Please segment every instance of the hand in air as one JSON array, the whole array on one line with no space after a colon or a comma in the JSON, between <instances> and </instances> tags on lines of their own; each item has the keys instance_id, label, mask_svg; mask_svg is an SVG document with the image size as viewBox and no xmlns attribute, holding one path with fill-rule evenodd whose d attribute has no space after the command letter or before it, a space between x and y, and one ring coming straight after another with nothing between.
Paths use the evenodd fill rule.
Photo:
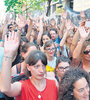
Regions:
<instances>
[{"instance_id":1,"label":"hand in air","mask_svg":"<svg viewBox=\"0 0 90 100\"><path fill-rule=\"evenodd\" d=\"M79 30L80 36L81 39L86 40L88 37L90 33L89 30L85 30L85 27L81 27L81 25L78 30Z\"/></svg>"},{"instance_id":2,"label":"hand in air","mask_svg":"<svg viewBox=\"0 0 90 100\"><path fill-rule=\"evenodd\" d=\"M6 56L10 56L10 57L14 58L14 57L17 52L19 45L19 40L17 36L16 32L13 31L12 33L9 33L9 37L8 38L6 34L5 37L4 48L4 52Z\"/></svg>"}]
</instances>

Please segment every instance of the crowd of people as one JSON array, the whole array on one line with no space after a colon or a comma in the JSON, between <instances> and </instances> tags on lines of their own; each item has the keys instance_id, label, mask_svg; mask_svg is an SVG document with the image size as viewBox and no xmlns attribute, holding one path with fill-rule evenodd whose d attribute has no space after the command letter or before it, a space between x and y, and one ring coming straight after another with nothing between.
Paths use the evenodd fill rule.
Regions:
<instances>
[{"instance_id":1,"label":"crowd of people","mask_svg":"<svg viewBox=\"0 0 90 100\"><path fill-rule=\"evenodd\" d=\"M67 18L67 14L64 10L61 16L60 23L58 26L55 19L53 18L49 20L49 23L42 14L40 17L33 19L32 20L28 13L28 19L25 18L24 14L19 16L19 21L13 20L8 21L8 17L6 16L4 23L0 28L0 98L4 98L1 100L90 100L90 25L86 27L86 22L90 20L90 19L86 19L85 16L84 12L80 12L81 19L79 23L79 26L74 25L69 18L68 20Z\"/></svg>"}]
</instances>

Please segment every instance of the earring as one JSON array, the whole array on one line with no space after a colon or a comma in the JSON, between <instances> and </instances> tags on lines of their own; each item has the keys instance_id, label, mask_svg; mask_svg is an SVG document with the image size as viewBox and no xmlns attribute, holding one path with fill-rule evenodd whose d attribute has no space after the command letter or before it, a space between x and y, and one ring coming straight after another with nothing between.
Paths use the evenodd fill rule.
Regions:
<instances>
[{"instance_id":1,"label":"earring","mask_svg":"<svg viewBox=\"0 0 90 100\"><path fill-rule=\"evenodd\" d=\"M70 94L73 95L73 93Z\"/></svg>"}]
</instances>

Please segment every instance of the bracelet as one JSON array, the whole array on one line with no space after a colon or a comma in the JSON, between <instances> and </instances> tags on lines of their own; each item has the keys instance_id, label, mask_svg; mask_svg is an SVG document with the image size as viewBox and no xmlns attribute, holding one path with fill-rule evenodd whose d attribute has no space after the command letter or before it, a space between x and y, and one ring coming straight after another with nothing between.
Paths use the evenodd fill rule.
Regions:
<instances>
[{"instance_id":1,"label":"bracelet","mask_svg":"<svg viewBox=\"0 0 90 100\"><path fill-rule=\"evenodd\" d=\"M9 56L5 56L3 57L8 58L13 59L13 58Z\"/></svg>"}]
</instances>

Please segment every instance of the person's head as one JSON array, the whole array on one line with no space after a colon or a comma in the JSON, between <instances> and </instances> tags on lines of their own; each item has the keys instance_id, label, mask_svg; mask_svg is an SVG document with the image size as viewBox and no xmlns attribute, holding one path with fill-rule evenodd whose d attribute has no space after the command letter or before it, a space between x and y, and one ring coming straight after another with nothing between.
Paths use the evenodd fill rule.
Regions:
<instances>
[{"instance_id":1,"label":"person's head","mask_svg":"<svg viewBox=\"0 0 90 100\"><path fill-rule=\"evenodd\" d=\"M44 50L47 56L49 57L53 57L55 53L55 45L53 41L51 40L50 40L46 42L44 46Z\"/></svg>"},{"instance_id":2,"label":"person's head","mask_svg":"<svg viewBox=\"0 0 90 100\"><path fill-rule=\"evenodd\" d=\"M34 50L37 50L38 49L37 45L36 45L33 43L27 42L29 43L26 43L22 46L21 51L22 56L25 58L29 55L28 54Z\"/></svg>"},{"instance_id":3,"label":"person's head","mask_svg":"<svg viewBox=\"0 0 90 100\"><path fill-rule=\"evenodd\" d=\"M89 61L90 63L90 41L85 41L83 45L83 47L81 51L81 56L84 62L85 61Z\"/></svg>"},{"instance_id":4,"label":"person's head","mask_svg":"<svg viewBox=\"0 0 90 100\"><path fill-rule=\"evenodd\" d=\"M8 27L8 31L12 31L13 27L13 24L8 24L7 29Z\"/></svg>"},{"instance_id":5,"label":"person's head","mask_svg":"<svg viewBox=\"0 0 90 100\"><path fill-rule=\"evenodd\" d=\"M44 78L44 75L46 71L47 59L46 55L42 52L39 50L34 50L36 51L32 51L31 54L30 52L26 59L25 62L26 60L27 66L28 71L30 71L33 78L37 79L41 79Z\"/></svg>"},{"instance_id":6,"label":"person's head","mask_svg":"<svg viewBox=\"0 0 90 100\"><path fill-rule=\"evenodd\" d=\"M90 62L90 43L86 48L83 53L84 53L83 58L84 59Z\"/></svg>"},{"instance_id":7,"label":"person's head","mask_svg":"<svg viewBox=\"0 0 90 100\"><path fill-rule=\"evenodd\" d=\"M49 32L45 32L42 34L41 41L41 45L45 44L45 42L51 39L51 34L50 36Z\"/></svg>"},{"instance_id":8,"label":"person's head","mask_svg":"<svg viewBox=\"0 0 90 100\"><path fill-rule=\"evenodd\" d=\"M29 40L25 37L27 36L21 36L20 45L23 46L24 44L29 42Z\"/></svg>"},{"instance_id":9,"label":"person's head","mask_svg":"<svg viewBox=\"0 0 90 100\"><path fill-rule=\"evenodd\" d=\"M57 40L56 39L58 36L57 30L55 28L51 28L49 32L51 36L52 41L53 40Z\"/></svg>"},{"instance_id":10,"label":"person's head","mask_svg":"<svg viewBox=\"0 0 90 100\"><path fill-rule=\"evenodd\" d=\"M70 59L64 56L60 57L57 57L56 64L56 72L60 80L62 78L66 71L70 69L70 63L71 65Z\"/></svg>"},{"instance_id":11,"label":"person's head","mask_svg":"<svg viewBox=\"0 0 90 100\"><path fill-rule=\"evenodd\" d=\"M56 26L56 22L54 18L53 17L50 21L50 26L51 28L55 28Z\"/></svg>"},{"instance_id":12,"label":"person's head","mask_svg":"<svg viewBox=\"0 0 90 100\"><path fill-rule=\"evenodd\" d=\"M60 84L60 89L59 94L60 92L59 96L60 94L60 100L89 100L89 94L90 82L90 78L88 74L83 70L79 68L72 68L66 72L63 77Z\"/></svg>"},{"instance_id":13,"label":"person's head","mask_svg":"<svg viewBox=\"0 0 90 100\"><path fill-rule=\"evenodd\" d=\"M66 41L67 44L71 44L73 39L73 30L68 31L71 33L67 36Z\"/></svg>"}]
</instances>

